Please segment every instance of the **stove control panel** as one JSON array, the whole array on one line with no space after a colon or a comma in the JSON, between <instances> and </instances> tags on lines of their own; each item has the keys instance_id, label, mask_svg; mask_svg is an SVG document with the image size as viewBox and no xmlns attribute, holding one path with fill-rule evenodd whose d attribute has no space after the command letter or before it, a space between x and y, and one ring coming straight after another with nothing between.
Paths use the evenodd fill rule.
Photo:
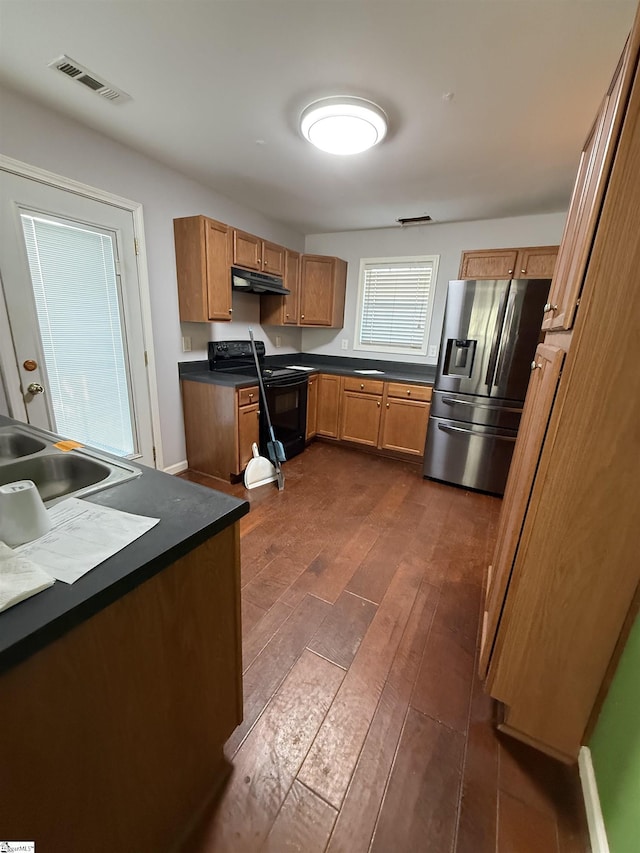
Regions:
<instances>
[{"instance_id":1,"label":"stove control panel","mask_svg":"<svg viewBox=\"0 0 640 853\"><path fill-rule=\"evenodd\" d=\"M239 361L246 361L253 364L253 357L250 340L233 340L231 341L210 341L208 344L208 356L211 368L214 369L214 364L222 362ZM260 361L265 357L265 342L256 339L255 343L257 354Z\"/></svg>"}]
</instances>

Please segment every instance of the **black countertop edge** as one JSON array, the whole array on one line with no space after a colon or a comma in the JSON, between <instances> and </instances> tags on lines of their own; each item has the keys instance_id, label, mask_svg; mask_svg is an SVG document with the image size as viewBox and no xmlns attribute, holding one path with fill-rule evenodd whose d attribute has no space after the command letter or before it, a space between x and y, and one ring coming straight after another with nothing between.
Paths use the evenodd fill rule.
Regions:
<instances>
[{"instance_id":1,"label":"black countertop edge","mask_svg":"<svg viewBox=\"0 0 640 853\"><path fill-rule=\"evenodd\" d=\"M357 370L381 370L381 374L371 374L365 378L421 384L431 384L435 383L436 366L401 362L389 362L376 360L298 353L267 356L264 363L268 366L283 366L298 365L313 368L314 371L340 375L364 376ZM178 363L180 379L240 388L257 384L256 376L210 371L207 360Z\"/></svg>"},{"instance_id":2,"label":"black countertop edge","mask_svg":"<svg viewBox=\"0 0 640 853\"><path fill-rule=\"evenodd\" d=\"M64 612L0 652L0 674L20 663L121 598L166 568L180 559L248 513L248 503L245 510L241 507L235 511L166 551L151 562L133 571L74 607ZM29 598L20 604L28 604ZM97 566L93 571L98 570L101 566Z\"/></svg>"},{"instance_id":3,"label":"black countertop edge","mask_svg":"<svg viewBox=\"0 0 640 853\"><path fill-rule=\"evenodd\" d=\"M82 497L87 502L132 513L161 519L154 527L71 584L58 581L48 588L0 612L0 672L20 662L131 591L246 515L250 508L249 502L136 463L131 463L141 470L141 476ZM0 415L0 427L17 423Z\"/></svg>"}]
</instances>

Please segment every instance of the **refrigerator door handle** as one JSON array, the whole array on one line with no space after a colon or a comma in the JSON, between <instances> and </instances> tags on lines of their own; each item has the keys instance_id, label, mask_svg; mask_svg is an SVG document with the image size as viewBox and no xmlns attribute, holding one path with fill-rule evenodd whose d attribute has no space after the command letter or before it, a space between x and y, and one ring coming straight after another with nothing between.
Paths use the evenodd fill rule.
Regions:
<instances>
[{"instance_id":1,"label":"refrigerator door handle","mask_svg":"<svg viewBox=\"0 0 640 853\"><path fill-rule=\"evenodd\" d=\"M507 298L511 291L511 285L507 289L502 292L498 309L494 335L485 378L485 384L491 389L495 373L498 355L498 351L502 337Z\"/></svg>"},{"instance_id":2,"label":"refrigerator door handle","mask_svg":"<svg viewBox=\"0 0 640 853\"><path fill-rule=\"evenodd\" d=\"M499 386L503 371L504 371L507 352L510 351L513 355L513 351L517 342L517 330L515 336L511 335L515 312L515 308L517 296L515 288L511 287L509 292L509 296L503 324L500 337L500 342L498 356L496 360L496 368L493 380L493 384Z\"/></svg>"},{"instance_id":3,"label":"refrigerator door handle","mask_svg":"<svg viewBox=\"0 0 640 853\"><path fill-rule=\"evenodd\" d=\"M479 403L447 397L443 397L441 402L452 405L466 405L475 408L491 410L512 413L522 413L522 407L517 408L515 407L506 407L502 406Z\"/></svg>"},{"instance_id":4,"label":"refrigerator door handle","mask_svg":"<svg viewBox=\"0 0 640 853\"><path fill-rule=\"evenodd\" d=\"M476 431L472 429L452 426L445 424L438 424L438 429L447 432L449 431L465 433L476 435L480 437L487 438L494 440L500 440L510 442L514 442L518 439L515 437L496 434L490 434Z\"/></svg>"}]
</instances>

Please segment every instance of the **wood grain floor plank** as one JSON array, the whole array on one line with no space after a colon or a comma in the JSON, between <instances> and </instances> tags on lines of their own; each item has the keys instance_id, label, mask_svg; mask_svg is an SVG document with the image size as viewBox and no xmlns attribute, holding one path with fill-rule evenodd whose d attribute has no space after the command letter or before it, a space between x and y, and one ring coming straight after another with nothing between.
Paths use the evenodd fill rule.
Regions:
<instances>
[{"instance_id":1,"label":"wood grain floor plank","mask_svg":"<svg viewBox=\"0 0 640 853\"><path fill-rule=\"evenodd\" d=\"M242 851L258 851L265 840L287 795L312 740L326 713L344 676L344 670L305 650L298 660L234 760L233 775L216 806L204 834L201 853L238 853Z\"/></svg>"},{"instance_id":2,"label":"wood grain floor plank","mask_svg":"<svg viewBox=\"0 0 640 853\"><path fill-rule=\"evenodd\" d=\"M309 649L322 656L345 669L349 667L378 608L370 602L347 592L343 592L308 645Z\"/></svg>"},{"instance_id":3,"label":"wood grain floor plank","mask_svg":"<svg viewBox=\"0 0 640 853\"><path fill-rule=\"evenodd\" d=\"M242 629L243 635L249 634L268 612L265 609L254 604L245 598L241 599L241 609Z\"/></svg>"},{"instance_id":4,"label":"wood grain floor plank","mask_svg":"<svg viewBox=\"0 0 640 853\"><path fill-rule=\"evenodd\" d=\"M403 851L427 850L431 853L450 853L454 840L464 740L463 735L448 728L410 708L407 717L371 847L371 853L387 853L392 850Z\"/></svg>"},{"instance_id":5,"label":"wood grain floor plank","mask_svg":"<svg viewBox=\"0 0 640 853\"><path fill-rule=\"evenodd\" d=\"M281 601L277 601L268 611L262 611L263 615L260 621L256 622L253 627L246 630L243 623L243 671L246 671L263 649L293 612L293 608Z\"/></svg>"},{"instance_id":6,"label":"wood grain floor plank","mask_svg":"<svg viewBox=\"0 0 640 853\"><path fill-rule=\"evenodd\" d=\"M298 779L336 807L340 807L368 730L421 583L421 571L415 567L407 567L400 565L348 671L341 687L301 769Z\"/></svg>"},{"instance_id":7,"label":"wood grain floor plank","mask_svg":"<svg viewBox=\"0 0 640 853\"><path fill-rule=\"evenodd\" d=\"M505 792L499 791L498 796L498 836L497 853L555 853L559 852L556 822L549 814L540 811Z\"/></svg>"},{"instance_id":8,"label":"wood grain floor plank","mask_svg":"<svg viewBox=\"0 0 640 853\"><path fill-rule=\"evenodd\" d=\"M244 700L244 718L225 745L225 754L229 759L233 756L276 691L329 611L331 605L308 595L295 610L258 655L245 673L243 678Z\"/></svg>"},{"instance_id":9,"label":"wood grain floor plank","mask_svg":"<svg viewBox=\"0 0 640 853\"><path fill-rule=\"evenodd\" d=\"M400 643L357 764L326 853L367 853L406 716L409 701L438 599L438 589L423 582L420 588Z\"/></svg>"},{"instance_id":10,"label":"wood grain floor plank","mask_svg":"<svg viewBox=\"0 0 640 853\"><path fill-rule=\"evenodd\" d=\"M264 845L261 849L265 853L323 853L327 843L337 815L337 811L296 780L291 787Z\"/></svg>"},{"instance_id":11,"label":"wood grain floor plank","mask_svg":"<svg viewBox=\"0 0 640 853\"><path fill-rule=\"evenodd\" d=\"M373 602L377 604L381 602L409 544L406 531L394 531L383 537L379 537L347 585L346 590Z\"/></svg>"},{"instance_id":12,"label":"wood grain floor plank","mask_svg":"<svg viewBox=\"0 0 640 853\"><path fill-rule=\"evenodd\" d=\"M497 833L497 796L499 743L497 733L493 725L493 701L484 691L478 676L474 675L469 725L463 770L462 788L457 833L456 853L495 853Z\"/></svg>"}]
</instances>

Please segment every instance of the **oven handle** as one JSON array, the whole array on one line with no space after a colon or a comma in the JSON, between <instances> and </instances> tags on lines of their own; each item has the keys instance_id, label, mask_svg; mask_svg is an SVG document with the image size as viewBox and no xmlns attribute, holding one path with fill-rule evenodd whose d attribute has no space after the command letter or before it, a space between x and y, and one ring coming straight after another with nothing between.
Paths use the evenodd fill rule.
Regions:
<instances>
[{"instance_id":1,"label":"oven handle","mask_svg":"<svg viewBox=\"0 0 640 853\"><path fill-rule=\"evenodd\" d=\"M308 380L307 376L294 379L293 381L287 382L280 382L277 380L266 380L264 384L266 389L287 389L300 387L307 384Z\"/></svg>"}]
</instances>

